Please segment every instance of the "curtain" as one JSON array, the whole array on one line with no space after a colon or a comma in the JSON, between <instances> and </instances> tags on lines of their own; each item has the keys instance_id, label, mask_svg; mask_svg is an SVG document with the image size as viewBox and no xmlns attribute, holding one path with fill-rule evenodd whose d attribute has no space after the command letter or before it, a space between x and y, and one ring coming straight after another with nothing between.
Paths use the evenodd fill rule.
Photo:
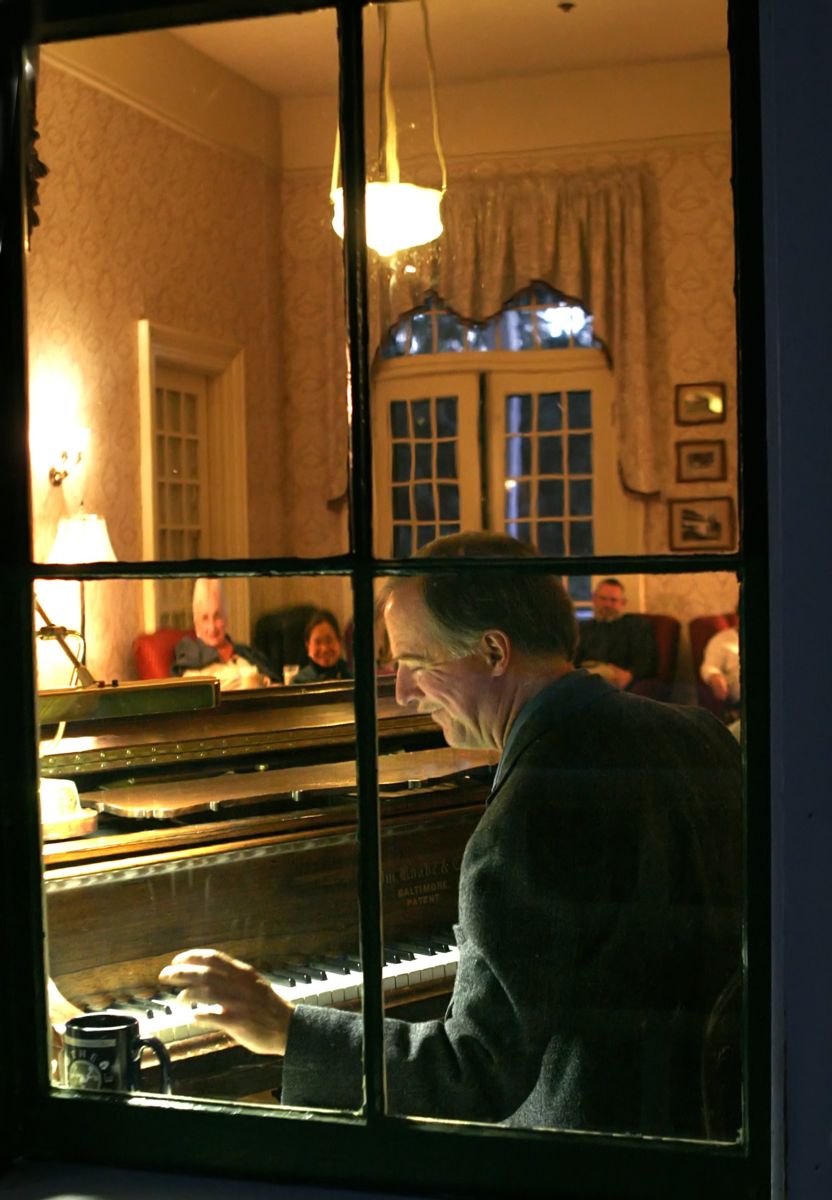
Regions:
<instances>
[{"instance_id":1,"label":"curtain","mask_svg":"<svg viewBox=\"0 0 832 1200\"><path fill-rule=\"evenodd\" d=\"M371 255L369 278L369 348L371 362L387 329L405 312L423 303L426 292L432 289L461 316L482 321L496 314L513 294L534 280L542 280L577 300L594 318L595 333L604 342L612 361L616 389L615 418L622 481L629 492L646 497L658 492L655 416L660 397L652 394L648 355L651 315L647 304L648 224L645 218L647 182L641 167L617 167L572 173L496 174L451 181L443 202L444 233L436 243L402 255L392 264ZM346 486L345 472L339 471L332 487ZM332 459L346 464L340 447Z\"/></svg>"}]
</instances>

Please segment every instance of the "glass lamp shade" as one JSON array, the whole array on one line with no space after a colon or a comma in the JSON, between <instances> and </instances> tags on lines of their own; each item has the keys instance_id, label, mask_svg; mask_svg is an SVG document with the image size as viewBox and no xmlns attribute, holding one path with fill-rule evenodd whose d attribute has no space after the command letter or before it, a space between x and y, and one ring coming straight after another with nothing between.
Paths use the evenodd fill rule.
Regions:
<instances>
[{"instance_id":1,"label":"glass lamp shade","mask_svg":"<svg viewBox=\"0 0 832 1200\"><path fill-rule=\"evenodd\" d=\"M56 536L47 560L50 563L72 564L96 562L117 561L115 553L111 544L105 519L95 514L80 513L72 517L60 519Z\"/></svg>"},{"instance_id":2,"label":"glass lamp shade","mask_svg":"<svg viewBox=\"0 0 832 1200\"><path fill-rule=\"evenodd\" d=\"M440 205L443 194L442 190L422 187L409 183L375 181L367 184L365 192L366 240L368 246L384 257L389 257L400 251L431 242L440 236L443 230L440 212ZM341 239L344 234L344 218L343 189L337 188L332 193L333 212L332 227Z\"/></svg>"}]
</instances>

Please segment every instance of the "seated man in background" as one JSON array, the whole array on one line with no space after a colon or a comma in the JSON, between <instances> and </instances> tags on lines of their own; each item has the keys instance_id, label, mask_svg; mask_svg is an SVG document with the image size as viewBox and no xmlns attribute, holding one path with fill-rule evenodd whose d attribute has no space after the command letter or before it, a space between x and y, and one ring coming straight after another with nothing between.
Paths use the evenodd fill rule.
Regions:
<instances>
[{"instance_id":1,"label":"seated man in background","mask_svg":"<svg viewBox=\"0 0 832 1200\"><path fill-rule=\"evenodd\" d=\"M341 655L342 644L340 630L336 617L329 610L318 610L311 616L306 625L304 637L308 661L296 675L294 681L300 683L347 679L352 678L348 665Z\"/></svg>"},{"instance_id":2,"label":"seated man in background","mask_svg":"<svg viewBox=\"0 0 832 1200\"><path fill-rule=\"evenodd\" d=\"M196 637L184 636L176 646L172 673L177 676L211 675L219 679L221 690L235 690L264 687L278 680L266 658L251 646L233 641L227 634L227 616L220 579L199 579L195 582L193 596L193 618Z\"/></svg>"},{"instance_id":3,"label":"seated man in background","mask_svg":"<svg viewBox=\"0 0 832 1200\"><path fill-rule=\"evenodd\" d=\"M711 637L706 646L700 670L700 675L718 701L726 702L728 706L727 719L734 719L740 700L740 658L739 625L720 630Z\"/></svg>"},{"instance_id":4,"label":"seated man in background","mask_svg":"<svg viewBox=\"0 0 832 1200\"><path fill-rule=\"evenodd\" d=\"M615 578L607 578L598 583L593 593L594 619L579 623L579 640L575 663L591 672L602 676L619 689L626 689L639 680L655 675L657 668L657 651L653 627L647 616L624 613L627 599L623 584Z\"/></svg>"}]
</instances>

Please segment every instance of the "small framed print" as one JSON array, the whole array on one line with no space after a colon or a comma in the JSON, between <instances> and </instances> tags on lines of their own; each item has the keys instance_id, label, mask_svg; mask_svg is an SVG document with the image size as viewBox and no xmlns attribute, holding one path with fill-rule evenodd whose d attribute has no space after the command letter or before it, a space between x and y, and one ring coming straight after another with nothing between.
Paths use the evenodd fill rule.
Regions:
<instances>
[{"instance_id":1,"label":"small framed print","mask_svg":"<svg viewBox=\"0 0 832 1200\"><path fill-rule=\"evenodd\" d=\"M669 516L670 520L669 541L671 551L690 551L729 550L734 548L734 503L732 497L698 498L674 499L669 501Z\"/></svg>"},{"instance_id":2,"label":"small framed print","mask_svg":"<svg viewBox=\"0 0 832 1200\"><path fill-rule=\"evenodd\" d=\"M709 441L702 440L680 442L676 443L676 482L699 482L726 481L727 475L726 442L721 440Z\"/></svg>"},{"instance_id":3,"label":"small framed print","mask_svg":"<svg viewBox=\"0 0 832 1200\"><path fill-rule=\"evenodd\" d=\"M726 418L726 389L723 383L714 382L680 384L675 387L675 420L677 425L692 425L724 422Z\"/></svg>"}]
</instances>

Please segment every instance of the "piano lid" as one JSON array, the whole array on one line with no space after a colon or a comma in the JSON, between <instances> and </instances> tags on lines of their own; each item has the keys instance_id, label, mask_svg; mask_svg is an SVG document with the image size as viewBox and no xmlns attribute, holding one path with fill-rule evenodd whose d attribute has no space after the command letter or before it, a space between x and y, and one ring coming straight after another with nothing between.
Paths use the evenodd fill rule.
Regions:
<instances>
[{"instance_id":1,"label":"piano lid","mask_svg":"<svg viewBox=\"0 0 832 1200\"><path fill-rule=\"evenodd\" d=\"M69 723L59 743L50 742L51 729L42 729L40 774L61 777L99 776L117 772L145 774L169 767L179 773L188 765L193 767L224 763L230 767L240 760L285 753L326 752L344 758L336 749L355 745L355 720L352 683L339 683L221 693L218 707L196 711L149 714L145 716L115 718L108 722L79 720ZM430 717L398 705L393 695L393 679L380 679L377 707L380 740L418 737L421 743L444 744L441 733Z\"/></svg>"},{"instance_id":2,"label":"piano lid","mask_svg":"<svg viewBox=\"0 0 832 1200\"><path fill-rule=\"evenodd\" d=\"M217 707L220 696L219 680L210 677L197 678L132 681L121 683L115 679L112 683L97 682L84 687L56 689L38 693L38 712L41 726L67 722L101 720L157 714L190 712L201 709Z\"/></svg>"}]
</instances>

